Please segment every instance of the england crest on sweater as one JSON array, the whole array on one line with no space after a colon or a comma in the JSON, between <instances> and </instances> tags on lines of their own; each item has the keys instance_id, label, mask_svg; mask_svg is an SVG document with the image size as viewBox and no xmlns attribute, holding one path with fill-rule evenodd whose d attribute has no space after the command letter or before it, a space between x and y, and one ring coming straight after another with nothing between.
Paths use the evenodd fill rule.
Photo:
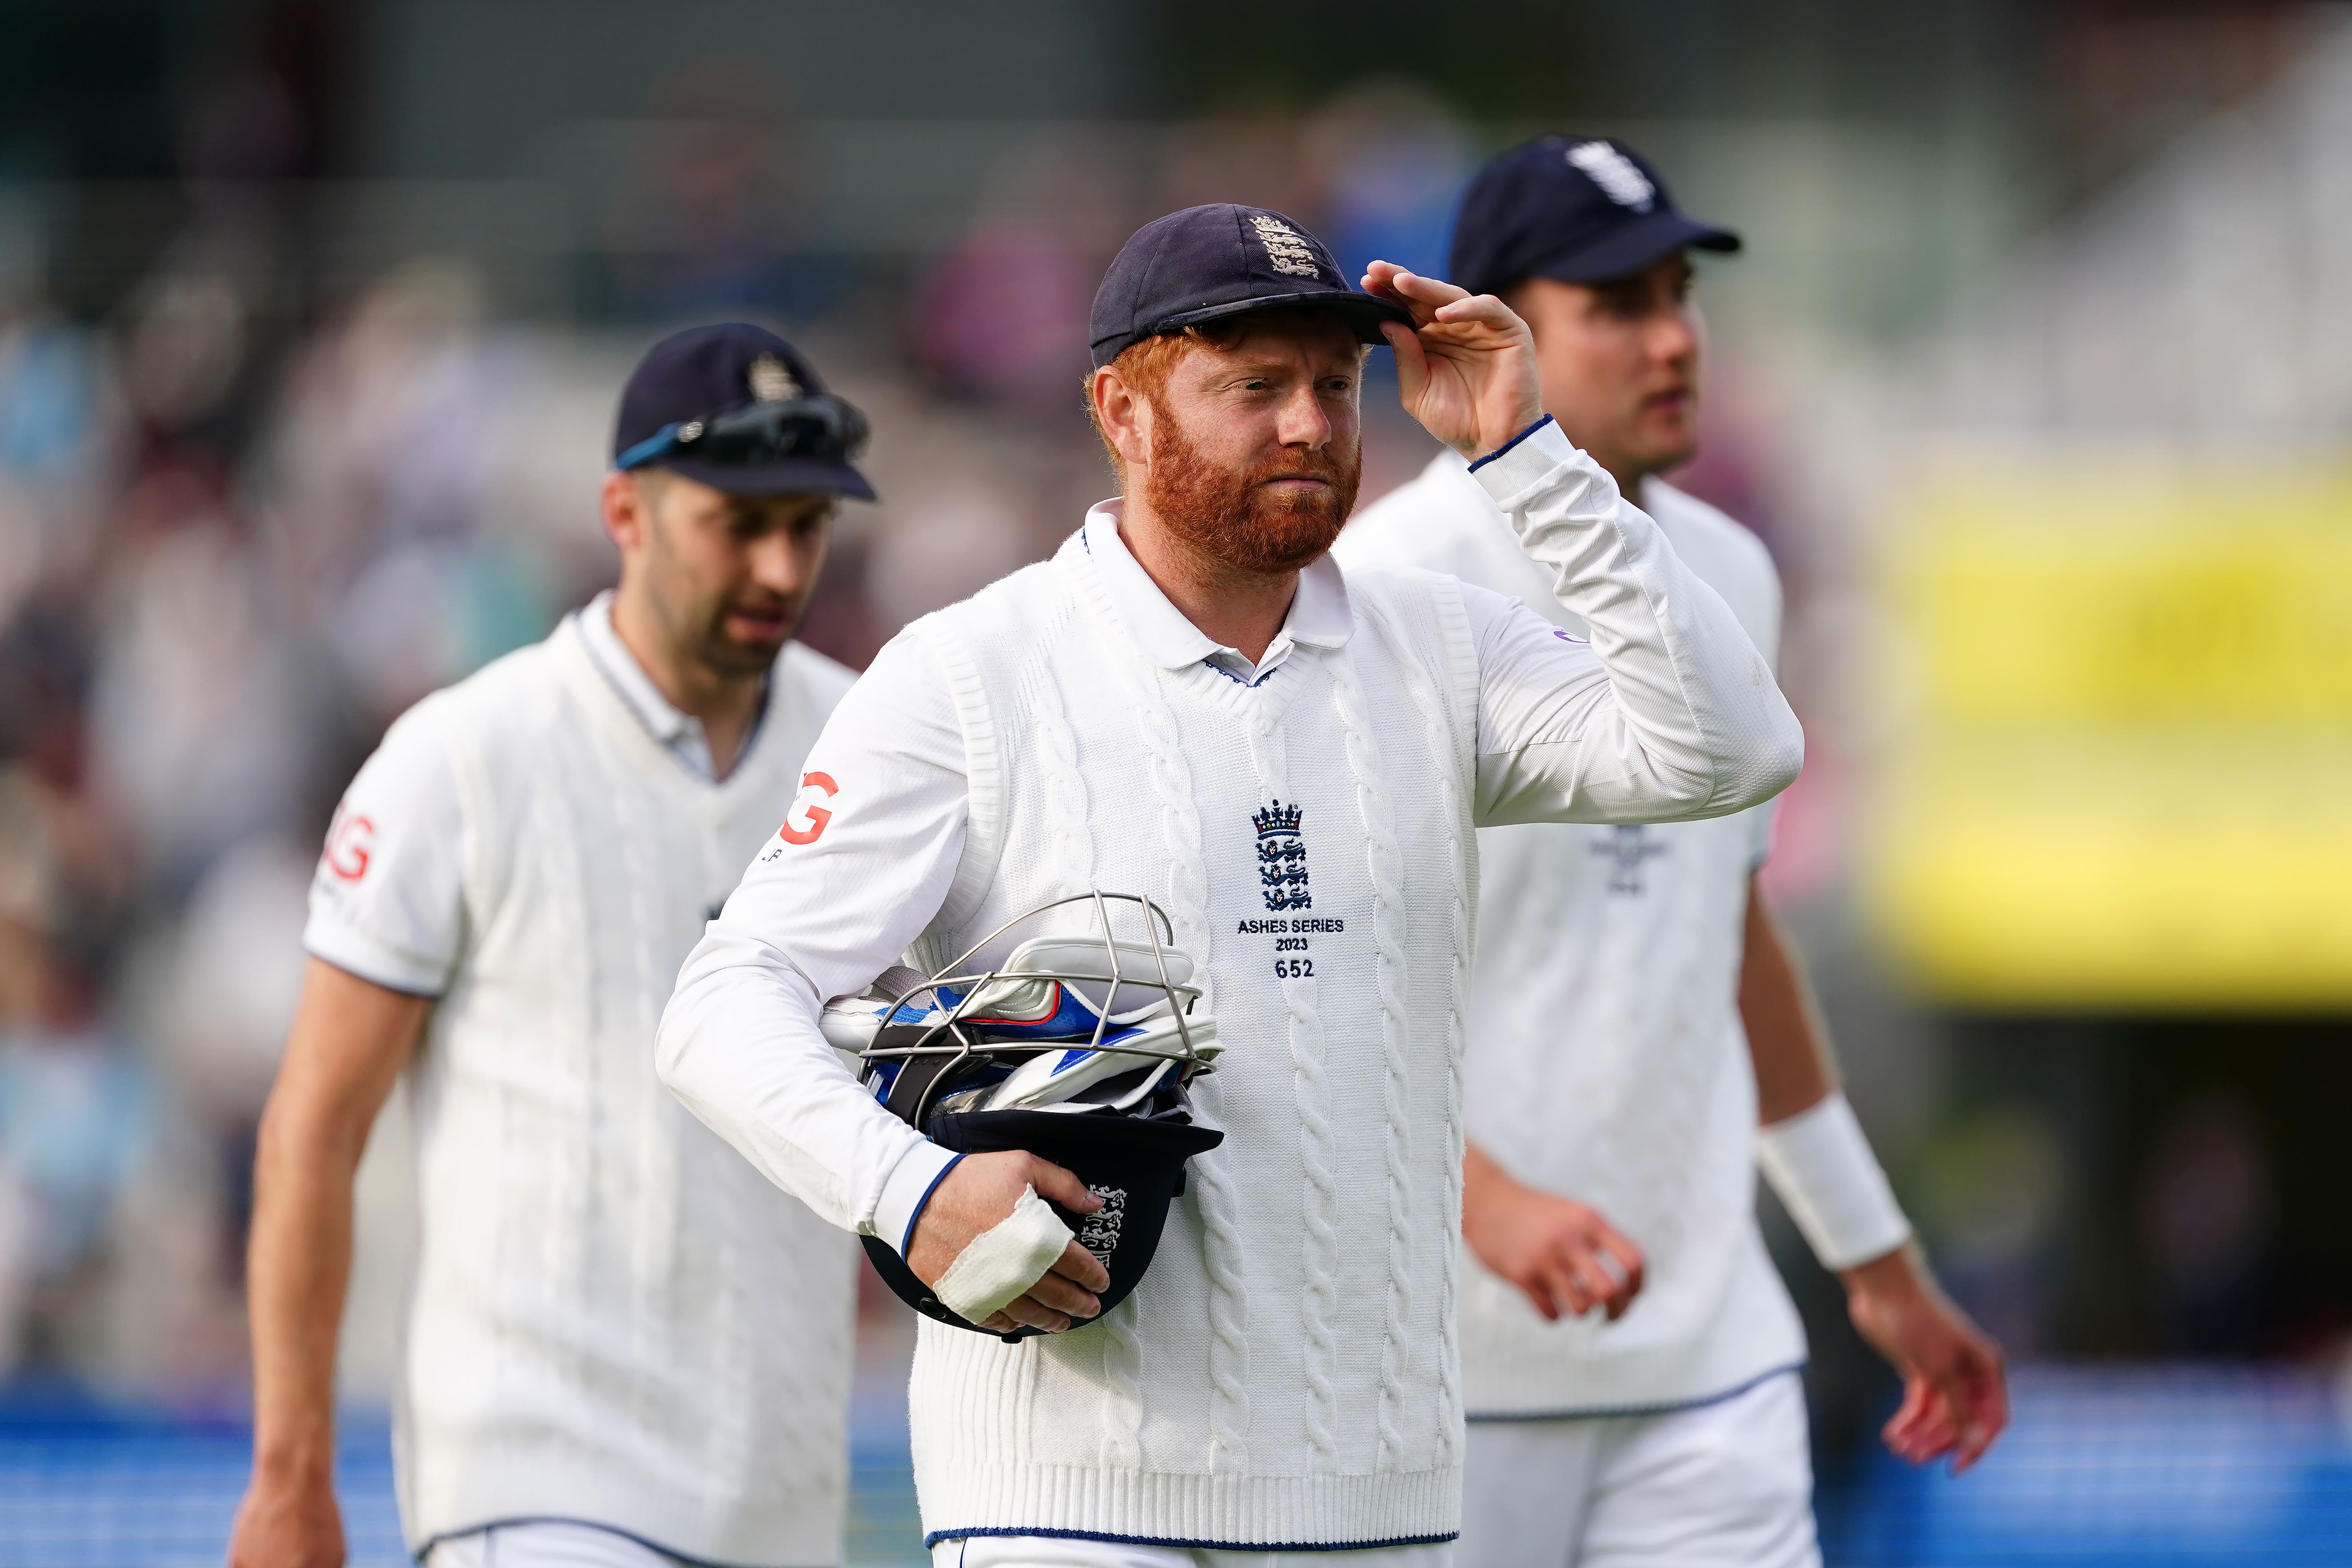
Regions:
<instances>
[{"instance_id":1,"label":"england crest on sweater","mask_svg":"<svg viewBox=\"0 0 2352 1568\"><path fill-rule=\"evenodd\" d=\"M1265 910L1272 913L1312 908L1306 849L1301 833L1302 808L1296 804L1286 806L1278 798L1253 815L1260 885Z\"/></svg>"}]
</instances>

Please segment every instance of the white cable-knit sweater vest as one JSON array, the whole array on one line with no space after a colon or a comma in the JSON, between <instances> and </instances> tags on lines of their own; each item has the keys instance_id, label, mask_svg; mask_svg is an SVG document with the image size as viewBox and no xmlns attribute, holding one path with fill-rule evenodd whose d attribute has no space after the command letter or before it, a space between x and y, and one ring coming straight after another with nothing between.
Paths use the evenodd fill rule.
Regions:
<instances>
[{"instance_id":1,"label":"white cable-knit sweater vest","mask_svg":"<svg viewBox=\"0 0 2352 1568\"><path fill-rule=\"evenodd\" d=\"M939 963L1039 902L1090 888L1147 893L1165 905L1203 981L1226 1051L1194 1095L1199 1118L1227 1134L1222 1147L1195 1160L1150 1272L1134 1296L1096 1325L1013 1343L924 1322L910 1393L924 1525L930 1535L1052 1531L1166 1542L1329 1546L1440 1539L1456 1531L1463 1424L1454 1331L1461 1045L1475 872L1471 818L1477 673L1457 584L1431 574L1349 575L1354 629L1341 648L1302 646L1253 688L1204 663L1174 671L1148 663L1121 629L1079 537L1057 554L921 625L954 689L970 759L971 817L957 882L916 956ZM1266 887L1257 829L1292 815L1307 878Z\"/></svg>"},{"instance_id":2,"label":"white cable-knit sweater vest","mask_svg":"<svg viewBox=\"0 0 2352 1568\"><path fill-rule=\"evenodd\" d=\"M845 1415L855 1289L854 1242L774 1186L681 1108L655 1077L652 1040L679 963L791 798L806 749L843 685L814 656L787 652L764 727L736 773L714 786L659 746L597 672L569 622L546 643L505 658L419 710L450 752L463 805L467 950L412 1071L423 1223L395 1425L400 1498L411 1547L500 1520L570 1519L616 1528L699 1561L759 1565L837 1563L845 1489Z\"/></svg>"}]
</instances>

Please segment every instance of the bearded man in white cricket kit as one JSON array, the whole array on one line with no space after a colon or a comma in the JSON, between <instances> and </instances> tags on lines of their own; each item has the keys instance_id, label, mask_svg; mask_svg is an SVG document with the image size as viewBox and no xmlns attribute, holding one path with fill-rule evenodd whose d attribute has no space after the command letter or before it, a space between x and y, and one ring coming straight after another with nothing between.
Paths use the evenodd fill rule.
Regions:
<instances>
[{"instance_id":1,"label":"bearded man in white cricket kit","mask_svg":"<svg viewBox=\"0 0 2352 1568\"><path fill-rule=\"evenodd\" d=\"M331 1484L335 1340L350 1264L352 1174L379 1107L404 1072L415 1126L421 1230L394 1406L394 1466L406 1542L429 1568L643 1568L685 1562L787 1568L841 1561L856 1268L849 1239L752 1172L666 1093L652 1069L653 1034L681 959L793 796L808 748L854 677L791 638L817 579L840 497L873 498L853 462L866 426L782 338L748 325L680 332L650 349L624 390L602 517L622 556L619 586L564 620L551 636L423 700L394 724L344 796L312 888L307 984L261 1131L248 1278L256 1368L255 1470L230 1549L236 1568L328 1568L345 1557Z\"/></svg>"},{"instance_id":2,"label":"bearded man in white cricket kit","mask_svg":"<svg viewBox=\"0 0 2352 1568\"><path fill-rule=\"evenodd\" d=\"M907 628L844 701L810 756L824 821L765 850L686 965L659 1035L663 1079L751 1161L835 1223L882 1239L969 1321L1053 1331L1013 1343L925 1321L909 1390L914 1455L926 1536L940 1563L1175 1565L1347 1550L1361 1563L1441 1565L1459 1526L1463 1435L1454 1308L1461 1148L1459 1093L1480 824L1535 820L1643 821L1736 813L1784 788L1802 761L1800 729L1738 620L1541 411L1530 334L1501 302L1377 262L1352 289L1318 241L1276 213L1219 204L1159 218L1127 242L1094 301L1091 409L1123 480L1053 557ZM907 954L927 973L1038 905L1094 888L1149 896L1164 908L1223 1051L1192 1103L1223 1144L1194 1159L1141 1288L1092 1322L1108 1276L1081 1233L1045 1250L1022 1215L1045 1200L1085 1222L1102 1202L1066 1169L1022 1150L956 1156L877 1102L824 1045L823 1011ZM1345 573L1327 556L1358 486L1361 346L1378 334L1395 351L1404 405L1472 468L1593 639L1571 643L1522 604L1433 573Z\"/></svg>"},{"instance_id":3,"label":"bearded man in white cricket kit","mask_svg":"<svg viewBox=\"0 0 2352 1568\"><path fill-rule=\"evenodd\" d=\"M1461 1562L1467 1568L1664 1568L1703 1563L1766 1568L1817 1563L1802 1383L1803 1332L1755 1224L1757 1157L1822 1263L1843 1277L1855 1325L1906 1375L1906 1400L1884 1434L1893 1451L1919 1463L1950 1453L1963 1468L1987 1448L2006 1420L1999 1352L1937 1290L1842 1092L1792 954L1758 888L1771 808L1762 805L1708 821L1655 826L1536 825L1485 828L1476 978L1470 999L1462 1332L1469 1429ZM1770 559L1754 534L1657 477L1695 453L1699 337L1687 249L1735 250L1738 237L1676 212L1657 172L1619 142L1551 135L1500 154L1473 182L1455 227L1451 271L1465 286L1499 294L1533 328L1545 407L1647 512L1693 574L1717 590L1769 658L1779 644L1781 592ZM1349 570L1423 566L1514 597L1573 637L1595 636L1517 546L1512 521L1453 453L1351 521L1334 552Z\"/></svg>"}]
</instances>

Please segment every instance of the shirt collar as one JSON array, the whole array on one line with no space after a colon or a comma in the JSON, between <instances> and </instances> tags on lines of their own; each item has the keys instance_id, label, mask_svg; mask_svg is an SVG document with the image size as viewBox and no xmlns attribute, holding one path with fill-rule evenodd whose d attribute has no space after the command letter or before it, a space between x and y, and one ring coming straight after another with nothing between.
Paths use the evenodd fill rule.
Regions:
<instances>
[{"instance_id":1,"label":"shirt collar","mask_svg":"<svg viewBox=\"0 0 2352 1568\"><path fill-rule=\"evenodd\" d=\"M1334 649L1345 645L1352 631L1352 614L1344 574L1328 553L1301 570L1297 592L1280 631L1255 668L1237 650L1217 644L1174 606L1131 554L1118 531L1124 500L1114 497L1090 509L1080 534L1083 545L1099 571L1114 608L1147 658L1171 670L1207 661L1263 673L1281 663L1295 644Z\"/></svg>"},{"instance_id":2,"label":"shirt collar","mask_svg":"<svg viewBox=\"0 0 2352 1568\"><path fill-rule=\"evenodd\" d=\"M613 590L603 591L575 616L588 654L599 670L647 731L662 744L674 750L705 744L700 721L670 705L616 633L612 618Z\"/></svg>"}]
</instances>

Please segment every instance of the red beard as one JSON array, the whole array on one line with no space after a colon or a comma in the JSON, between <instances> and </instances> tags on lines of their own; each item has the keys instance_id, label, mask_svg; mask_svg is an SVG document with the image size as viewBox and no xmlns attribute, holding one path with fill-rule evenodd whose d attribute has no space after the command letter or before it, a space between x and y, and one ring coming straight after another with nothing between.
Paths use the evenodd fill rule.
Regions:
<instances>
[{"instance_id":1,"label":"red beard","mask_svg":"<svg viewBox=\"0 0 2352 1568\"><path fill-rule=\"evenodd\" d=\"M1327 553L1351 512L1360 480L1360 447L1280 453L1249 470L1238 473L1213 466L1164 414L1153 428L1152 455L1143 494L1153 513L1175 534L1213 560L1234 570L1268 575L1298 570ZM1315 475L1328 480L1328 489L1279 494L1259 488L1269 479Z\"/></svg>"}]
</instances>

